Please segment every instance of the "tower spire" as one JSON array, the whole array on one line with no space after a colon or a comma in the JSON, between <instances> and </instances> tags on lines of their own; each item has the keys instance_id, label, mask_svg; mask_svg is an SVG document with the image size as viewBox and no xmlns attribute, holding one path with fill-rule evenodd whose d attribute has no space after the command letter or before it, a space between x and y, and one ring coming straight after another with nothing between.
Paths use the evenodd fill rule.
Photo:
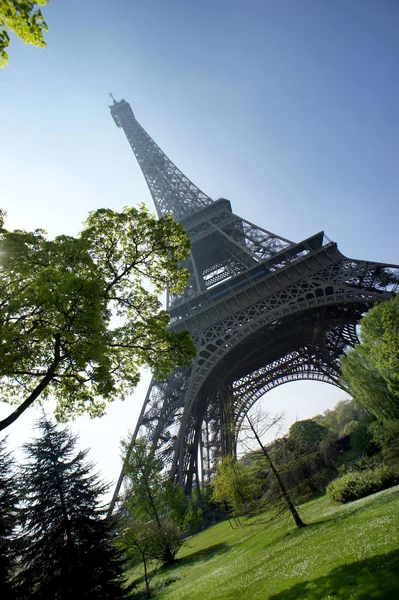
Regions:
<instances>
[{"instance_id":1,"label":"tower spire","mask_svg":"<svg viewBox=\"0 0 399 600\"><path fill-rule=\"evenodd\" d=\"M180 221L194 212L213 204L213 200L203 192L179 170L137 121L129 104L124 99L117 103L114 99L114 104L109 108L117 126L123 129L144 175L155 205L158 215L173 214L176 220Z\"/></svg>"}]
</instances>

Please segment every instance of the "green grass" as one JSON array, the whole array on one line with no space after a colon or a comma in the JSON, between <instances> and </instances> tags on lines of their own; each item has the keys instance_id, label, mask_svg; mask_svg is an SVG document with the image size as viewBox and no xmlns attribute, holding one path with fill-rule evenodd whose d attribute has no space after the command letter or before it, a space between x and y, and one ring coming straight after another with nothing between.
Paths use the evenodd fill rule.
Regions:
<instances>
[{"instance_id":1,"label":"green grass","mask_svg":"<svg viewBox=\"0 0 399 600\"><path fill-rule=\"evenodd\" d=\"M399 486L342 506L332 505L325 496L299 507L302 518L311 525L301 530L296 530L288 517L267 524L259 517L243 521L243 526L232 529L228 522L220 523L189 539L178 555L177 565L159 570L152 581L152 586L158 586L156 598L161 600L271 599L275 600L382 599L399 600Z\"/></svg>"}]
</instances>

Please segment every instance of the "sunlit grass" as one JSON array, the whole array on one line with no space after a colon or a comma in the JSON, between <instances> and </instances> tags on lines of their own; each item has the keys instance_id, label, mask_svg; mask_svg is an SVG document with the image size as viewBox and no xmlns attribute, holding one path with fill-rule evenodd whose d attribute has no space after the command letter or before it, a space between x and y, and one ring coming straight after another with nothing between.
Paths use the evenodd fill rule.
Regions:
<instances>
[{"instance_id":1,"label":"sunlit grass","mask_svg":"<svg viewBox=\"0 0 399 600\"><path fill-rule=\"evenodd\" d=\"M193 600L272 598L276 600L303 599L340 599L399 598L399 486L390 489L342 506L333 505L324 497L300 506L300 515L310 525L302 530L296 530L288 517L266 524L260 523L261 517L244 520L241 527L232 529L228 522L220 523L191 538L179 553L177 565L159 571L152 581L152 586L163 586L155 596L160 599Z\"/></svg>"}]
</instances>

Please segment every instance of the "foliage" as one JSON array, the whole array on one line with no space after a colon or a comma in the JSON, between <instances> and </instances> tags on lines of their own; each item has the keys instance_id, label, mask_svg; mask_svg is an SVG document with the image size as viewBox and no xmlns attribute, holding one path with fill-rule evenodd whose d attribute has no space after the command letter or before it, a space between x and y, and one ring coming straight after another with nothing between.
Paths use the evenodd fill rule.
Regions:
<instances>
[{"instance_id":1,"label":"foliage","mask_svg":"<svg viewBox=\"0 0 399 600\"><path fill-rule=\"evenodd\" d=\"M399 295L389 301L375 305L361 321L361 343L351 350L341 358L341 369L343 378L350 393L358 405L370 411L381 421L399 419Z\"/></svg>"},{"instance_id":2,"label":"foliage","mask_svg":"<svg viewBox=\"0 0 399 600\"><path fill-rule=\"evenodd\" d=\"M236 518L248 511L253 505L254 500L259 497L260 487L260 483L254 476L254 472L244 465L244 463L231 456L227 456L220 459L217 465L215 473L211 481L212 495L211 500L216 503L227 505L233 517Z\"/></svg>"},{"instance_id":3,"label":"foliage","mask_svg":"<svg viewBox=\"0 0 399 600\"><path fill-rule=\"evenodd\" d=\"M328 431L327 427L321 425L312 419L306 419L308 420L297 421L291 425L287 436L292 440L297 443L300 448L308 450L315 449L327 435Z\"/></svg>"},{"instance_id":4,"label":"foliage","mask_svg":"<svg viewBox=\"0 0 399 600\"><path fill-rule=\"evenodd\" d=\"M285 488L288 492L294 504L310 499L324 493L329 482L337 477L341 471L341 465L346 462L348 453L353 457L373 455L379 451L369 431L370 418L364 410L357 408L352 400L343 400L333 408L309 420L298 422L291 430L294 434L278 438L267 445L267 451ZM275 504L280 508L281 488L270 467L266 467L265 454L258 450L245 455L241 462L252 465L253 470L257 469L258 477L262 483L262 500L267 504Z\"/></svg>"},{"instance_id":5,"label":"foliage","mask_svg":"<svg viewBox=\"0 0 399 600\"><path fill-rule=\"evenodd\" d=\"M324 413L313 418L313 420L323 426L328 428L331 437L341 437L351 433L360 419L366 415L364 409L357 407L352 399L346 399L341 401L340 401L331 409L324 410Z\"/></svg>"},{"instance_id":6,"label":"foliage","mask_svg":"<svg viewBox=\"0 0 399 600\"><path fill-rule=\"evenodd\" d=\"M7 30L14 32L24 43L32 44L39 47L45 47L46 45L43 36L43 31L47 31L47 25L43 18L41 11L37 8L37 4L43 6L47 4L49 0L0 0L0 68L5 66L8 61L8 55L6 51L9 45L10 40Z\"/></svg>"},{"instance_id":7,"label":"foliage","mask_svg":"<svg viewBox=\"0 0 399 600\"><path fill-rule=\"evenodd\" d=\"M381 456L381 455L376 454L371 456L366 456L364 455L359 458L341 464L338 469L339 475L343 475L348 473L365 471L374 470L384 465Z\"/></svg>"},{"instance_id":8,"label":"foliage","mask_svg":"<svg viewBox=\"0 0 399 600\"><path fill-rule=\"evenodd\" d=\"M382 454L385 459L388 459L399 456L399 420L395 420L393 421L386 421L382 423L378 421L374 421L369 425L368 429L372 436L372 441L382 450Z\"/></svg>"},{"instance_id":9,"label":"foliage","mask_svg":"<svg viewBox=\"0 0 399 600\"><path fill-rule=\"evenodd\" d=\"M20 563L21 569L16 578L19 599L69 599L74 597L90 600L126 597L122 587L122 558L115 545L115 523L104 518L105 511L99 504L101 496L106 489L92 472L92 465L86 462L87 451L75 453L76 438L66 430L58 430L54 425L43 418L38 425L40 437L25 446L28 459L21 472L21 496L23 500L21 510Z\"/></svg>"},{"instance_id":10,"label":"foliage","mask_svg":"<svg viewBox=\"0 0 399 600\"><path fill-rule=\"evenodd\" d=\"M17 522L17 512L18 496L16 482L16 477L13 467L13 462L11 456L6 450L6 440L1 440L0 443L0 597L10 599L14 598L14 587L12 581L12 572L15 565L15 530Z\"/></svg>"},{"instance_id":11,"label":"foliage","mask_svg":"<svg viewBox=\"0 0 399 600\"><path fill-rule=\"evenodd\" d=\"M359 499L395 485L399 482L399 477L393 473L385 466L381 466L374 469L350 472L332 481L327 487L327 495L332 501L344 503Z\"/></svg>"},{"instance_id":12,"label":"foliage","mask_svg":"<svg viewBox=\"0 0 399 600\"><path fill-rule=\"evenodd\" d=\"M200 498L196 490L193 490L189 499L187 505L185 513L185 520L187 528L189 534L197 532L203 528L205 524L204 521L204 508L206 504L207 489L202 489L203 497Z\"/></svg>"},{"instance_id":13,"label":"foliage","mask_svg":"<svg viewBox=\"0 0 399 600\"><path fill-rule=\"evenodd\" d=\"M162 463L155 455L154 449L148 445L146 439L142 438L135 441L125 465L125 473L128 483L128 489L125 496L124 508L128 514L124 522L124 528L127 533L126 539L137 537L137 532L141 527L146 528L145 537L145 546L148 557L171 563L175 560L175 555L183 543L186 532L186 505L183 493L179 485L171 481L167 473L162 472ZM125 549L129 555L129 547L127 543Z\"/></svg>"},{"instance_id":14,"label":"foliage","mask_svg":"<svg viewBox=\"0 0 399 600\"><path fill-rule=\"evenodd\" d=\"M66 420L74 415L87 412L92 416L103 415L107 401L126 397L138 383L140 366L149 366L158 381L180 365L188 365L196 353L188 331L173 332L168 329L169 315L161 306L159 296L163 291L182 292L189 274L177 263L189 252L189 242L180 225L169 215L157 219L142 206L137 208L125 208L121 214L105 208L91 212L79 237L61 236L49 241L42 230L31 232L2 230L0 237L0 288L2 301L0 307L0 400L21 404L14 412L0 423L0 430L14 422L39 396L46 398L51 394L57 402L55 414L58 420Z\"/></svg>"},{"instance_id":15,"label":"foliage","mask_svg":"<svg viewBox=\"0 0 399 600\"><path fill-rule=\"evenodd\" d=\"M399 566L399 522L397 511L399 488L392 488L353 503L341 505L332 504L325 496L300 506L300 512L312 526L297 530L290 518L269 521L271 517L269 512L242 519L247 526L232 529L226 520L190 538L189 544L183 546L174 565L168 568L167 573L162 569L155 576L152 583L154 588L168 576L174 582L159 595L164 600L186 598L192 600L222 600L259 598L266 600L316 600L331 598L338 600L376 598L396 598ZM129 575L140 587L142 575L134 571Z\"/></svg>"},{"instance_id":16,"label":"foliage","mask_svg":"<svg viewBox=\"0 0 399 600\"><path fill-rule=\"evenodd\" d=\"M119 537L117 541L117 545L125 555L127 564L132 568L141 563L143 564L144 577L146 589L146 597L150 599L151 595L150 582L152 578L149 569L149 562L152 558L154 553L154 538L157 538L154 534L154 524L151 522L146 523L136 522L131 519L122 518L121 521L123 525Z\"/></svg>"},{"instance_id":17,"label":"foliage","mask_svg":"<svg viewBox=\"0 0 399 600\"><path fill-rule=\"evenodd\" d=\"M372 417L365 416L359 421L357 427L350 433L350 442L352 450L355 456L365 456L369 457L375 455L379 451L378 447L369 431L370 426L374 421Z\"/></svg>"}]
</instances>

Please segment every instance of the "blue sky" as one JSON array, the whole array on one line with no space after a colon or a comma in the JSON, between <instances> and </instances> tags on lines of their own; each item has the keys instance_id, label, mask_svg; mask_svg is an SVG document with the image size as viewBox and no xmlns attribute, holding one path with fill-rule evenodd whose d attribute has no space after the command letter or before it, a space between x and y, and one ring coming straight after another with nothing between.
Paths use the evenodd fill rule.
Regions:
<instances>
[{"instance_id":1,"label":"blue sky","mask_svg":"<svg viewBox=\"0 0 399 600\"><path fill-rule=\"evenodd\" d=\"M42 10L49 26L45 51L24 45L12 35L9 66L0 72L0 123L1 205L9 212L8 227L46 228L50 235L77 232L88 211L103 206L118 208L141 201L153 205L136 161L122 132L116 128L108 112L108 91L129 101L139 121L180 168L211 197L229 197L237 214L295 242L323 229L346 256L399 264L397 236L398 208L399 5L396 0L106 0L53 0ZM75 426L108 480L116 476L119 439L131 428L145 396L147 377L133 399L122 406L115 404L101 421L78 420ZM320 412L344 396L342 392L326 385L303 382L283 386L268 394L267 404L273 411L286 410L288 422ZM34 410L10 433L14 444L30 436Z\"/></svg>"}]
</instances>

